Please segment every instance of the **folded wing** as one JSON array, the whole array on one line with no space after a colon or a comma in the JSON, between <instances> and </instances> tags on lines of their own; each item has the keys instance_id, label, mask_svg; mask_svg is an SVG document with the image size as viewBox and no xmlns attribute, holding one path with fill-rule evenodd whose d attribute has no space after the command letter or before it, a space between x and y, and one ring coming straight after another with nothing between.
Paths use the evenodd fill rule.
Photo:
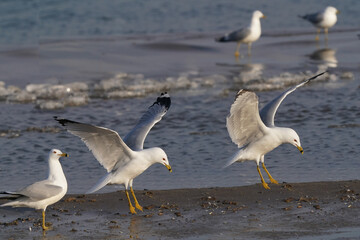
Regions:
<instances>
[{"instance_id":1,"label":"folded wing","mask_svg":"<svg viewBox=\"0 0 360 240\"><path fill-rule=\"evenodd\" d=\"M302 18L309 21L310 22L315 25L316 25L323 21L324 19L323 13L321 12L317 12L319 13L308 14L300 17Z\"/></svg>"},{"instance_id":2,"label":"folded wing","mask_svg":"<svg viewBox=\"0 0 360 240\"><path fill-rule=\"evenodd\" d=\"M37 200L41 200L49 198L55 196L59 194L63 191L63 188L59 186L51 184L49 181L45 180L43 181L37 182L18 191L17 194L18 194L29 197L30 199Z\"/></svg>"},{"instance_id":3,"label":"folded wing","mask_svg":"<svg viewBox=\"0 0 360 240\"><path fill-rule=\"evenodd\" d=\"M59 194L63 191L62 187L51 184L48 180L43 180L45 181L36 182L22 189L15 192L2 192L2 194L9 194L16 199L17 198L22 198L30 199L34 201L38 201L46 199L55 196Z\"/></svg>"},{"instance_id":4,"label":"folded wing","mask_svg":"<svg viewBox=\"0 0 360 240\"><path fill-rule=\"evenodd\" d=\"M248 28L243 28L236 31L234 31L221 37L217 39L215 41L222 42L241 41L247 37L251 34L251 30Z\"/></svg>"}]
</instances>

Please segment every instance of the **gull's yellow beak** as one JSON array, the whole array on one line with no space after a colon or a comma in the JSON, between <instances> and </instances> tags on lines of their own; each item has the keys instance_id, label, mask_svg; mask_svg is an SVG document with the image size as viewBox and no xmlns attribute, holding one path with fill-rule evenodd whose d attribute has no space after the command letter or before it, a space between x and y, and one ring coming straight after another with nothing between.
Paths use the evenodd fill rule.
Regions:
<instances>
[{"instance_id":1,"label":"gull's yellow beak","mask_svg":"<svg viewBox=\"0 0 360 240\"><path fill-rule=\"evenodd\" d=\"M260 18L264 18L265 20L266 16L264 15Z\"/></svg>"},{"instance_id":2,"label":"gull's yellow beak","mask_svg":"<svg viewBox=\"0 0 360 240\"><path fill-rule=\"evenodd\" d=\"M170 171L168 172L172 172L172 169L170 165L166 164L165 163L166 168Z\"/></svg>"},{"instance_id":3,"label":"gull's yellow beak","mask_svg":"<svg viewBox=\"0 0 360 240\"><path fill-rule=\"evenodd\" d=\"M302 155L304 153L303 148L301 146L297 146L298 149L301 153Z\"/></svg>"},{"instance_id":4,"label":"gull's yellow beak","mask_svg":"<svg viewBox=\"0 0 360 240\"><path fill-rule=\"evenodd\" d=\"M70 156L66 153L63 153L58 155L61 157L66 157Z\"/></svg>"},{"instance_id":5,"label":"gull's yellow beak","mask_svg":"<svg viewBox=\"0 0 360 240\"><path fill-rule=\"evenodd\" d=\"M340 11L338 10L337 9L336 14L340 14Z\"/></svg>"}]
</instances>

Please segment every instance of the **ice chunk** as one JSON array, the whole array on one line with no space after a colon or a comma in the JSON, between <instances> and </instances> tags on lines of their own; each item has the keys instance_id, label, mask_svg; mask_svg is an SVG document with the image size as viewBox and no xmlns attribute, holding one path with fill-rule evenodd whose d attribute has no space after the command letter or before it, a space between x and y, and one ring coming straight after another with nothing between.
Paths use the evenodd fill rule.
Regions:
<instances>
[{"instance_id":1,"label":"ice chunk","mask_svg":"<svg viewBox=\"0 0 360 240\"><path fill-rule=\"evenodd\" d=\"M61 109L65 107L64 103L59 101L49 100L38 100L35 105L36 108L48 110Z\"/></svg>"},{"instance_id":2,"label":"ice chunk","mask_svg":"<svg viewBox=\"0 0 360 240\"><path fill-rule=\"evenodd\" d=\"M36 100L36 96L33 94L26 92L28 91L23 90L22 91L13 93L7 96L7 101L12 102L25 103L32 102Z\"/></svg>"}]
</instances>

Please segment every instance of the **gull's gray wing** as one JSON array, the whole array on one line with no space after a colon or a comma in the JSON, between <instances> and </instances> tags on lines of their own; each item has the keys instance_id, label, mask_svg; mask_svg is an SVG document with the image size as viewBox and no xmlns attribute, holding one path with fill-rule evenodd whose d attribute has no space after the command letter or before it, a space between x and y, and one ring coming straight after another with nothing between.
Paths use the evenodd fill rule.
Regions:
<instances>
[{"instance_id":1,"label":"gull's gray wing","mask_svg":"<svg viewBox=\"0 0 360 240\"><path fill-rule=\"evenodd\" d=\"M133 152L123 141L118 134L118 133L110 129L105 128L77 122L65 119L59 119L55 116L55 120L65 127L69 132L76 136L80 137L81 139L92 152L95 157L102 166L109 172L115 167L117 168L130 161Z\"/></svg>"},{"instance_id":2,"label":"gull's gray wing","mask_svg":"<svg viewBox=\"0 0 360 240\"><path fill-rule=\"evenodd\" d=\"M238 92L235 100L230 109L230 113L227 118L226 124L228 132L233 142L239 146L237 147L242 147L255 140L262 137L267 132L267 128L261 120L259 115L258 104L258 98L254 92L242 89Z\"/></svg>"},{"instance_id":3,"label":"gull's gray wing","mask_svg":"<svg viewBox=\"0 0 360 240\"><path fill-rule=\"evenodd\" d=\"M15 192L11 192L10 194L15 195L19 195L19 197L26 197L30 199L35 201L39 201L45 199L55 196L59 194L63 191L63 188L59 186L54 185L50 182L47 180L42 180L44 181L36 182L20 190Z\"/></svg>"},{"instance_id":4,"label":"gull's gray wing","mask_svg":"<svg viewBox=\"0 0 360 240\"><path fill-rule=\"evenodd\" d=\"M267 127L274 127L274 118L277 110L280 105L287 95L288 95L294 91L298 88L306 84L312 80L325 73L326 72L323 72L319 74L310 78L291 88L290 88L282 93L263 107L260 112L260 116L262 120Z\"/></svg>"},{"instance_id":5,"label":"gull's gray wing","mask_svg":"<svg viewBox=\"0 0 360 240\"><path fill-rule=\"evenodd\" d=\"M251 31L249 28L243 28L236 31L234 31L225 35L221 37L216 39L216 41L221 42L239 41L241 41L246 38L246 37L250 35Z\"/></svg>"},{"instance_id":6,"label":"gull's gray wing","mask_svg":"<svg viewBox=\"0 0 360 240\"><path fill-rule=\"evenodd\" d=\"M324 16L322 12L316 12L318 13L309 14L303 15L305 16L299 16L302 18L309 21L310 22L315 25L319 24L320 22L324 20Z\"/></svg>"},{"instance_id":7,"label":"gull's gray wing","mask_svg":"<svg viewBox=\"0 0 360 240\"><path fill-rule=\"evenodd\" d=\"M145 139L147 135L153 126L158 122L159 122L169 109L171 104L171 100L169 94L165 93L161 93L161 94L153 104L148 109L140 119L134 128L125 136L124 141L127 145L129 147L133 150L142 150Z\"/></svg>"}]
</instances>

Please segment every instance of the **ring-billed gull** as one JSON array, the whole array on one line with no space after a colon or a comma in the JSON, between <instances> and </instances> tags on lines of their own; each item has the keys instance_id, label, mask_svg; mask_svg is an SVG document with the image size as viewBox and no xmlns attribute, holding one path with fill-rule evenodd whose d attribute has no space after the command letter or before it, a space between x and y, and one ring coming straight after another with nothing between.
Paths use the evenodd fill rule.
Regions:
<instances>
[{"instance_id":1,"label":"ring-billed gull","mask_svg":"<svg viewBox=\"0 0 360 240\"><path fill-rule=\"evenodd\" d=\"M298 16L308 21L314 25L317 29L317 34L315 40L318 41L319 39L320 29L323 28L324 30L326 40L328 37L328 29L333 26L334 26L337 21L337 15L339 12L335 7L329 6L322 11L310 14L302 15L304 16Z\"/></svg>"},{"instance_id":2,"label":"ring-billed gull","mask_svg":"<svg viewBox=\"0 0 360 240\"><path fill-rule=\"evenodd\" d=\"M66 194L67 190L67 181L58 158L63 157L68 157L68 154L64 153L57 149L52 149L49 154L48 161L49 166L48 177L47 179L42 181L36 182L26 187L14 192L1 192L1 194L10 194L11 198L15 198L15 200L1 205L1 207L9 206L14 207L27 207L37 209L42 209L42 227L44 231L48 230L45 224L45 213L47 206L48 206L57 202Z\"/></svg>"},{"instance_id":3,"label":"ring-billed gull","mask_svg":"<svg viewBox=\"0 0 360 240\"><path fill-rule=\"evenodd\" d=\"M251 55L251 46L254 41L258 40L261 34L261 29L260 18L265 18L265 16L261 11L257 10L253 12L253 13L251 21L248 27L239 29L239 30L226 34L220 38L214 39L218 42L237 42L237 47L235 52L235 56L238 57L239 55L239 51L241 43L246 43L248 46L248 55Z\"/></svg>"},{"instance_id":4,"label":"ring-billed gull","mask_svg":"<svg viewBox=\"0 0 360 240\"><path fill-rule=\"evenodd\" d=\"M238 145L239 149L228 162L225 167L230 165L235 162L241 162L249 160L256 161L257 166L257 170L260 176L263 187L267 189L270 189L268 185L264 180L259 167L259 163L261 162L263 167L272 183L279 184L275 179L274 180L266 168L264 162L264 155L284 143L289 143L297 147L302 154L303 152L298 134L292 128L276 127L274 124L274 118L278 108L287 95L324 73L323 72L285 91L263 107L259 115L258 104L258 97L254 92L242 89L237 93L236 98L230 109L230 114L228 115L226 124L227 126L228 132L233 142Z\"/></svg>"},{"instance_id":5,"label":"ring-billed gull","mask_svg":"<svg viewBox=\"0 0 360 240\"><path fill-rule=\"evenodd\" d=\"M133 183L133 179L142 173L154 163L164 164L171 173L172 170L166 154L161 148L155 147L143 149L144 140L152 127L166 114L171 104L170 96L166 93L162 93L153 104L148 109L133 129L125 136L123 141L118 133L110 129L77 122L65 119L54 118L71 133L81 138L101 165L107 170L107 174L100 179L87 193L94 193L108 184L123 184L125 188L125 192L127 197L130 211L133 215L136 213L135 209L132 204L127 190L129 186L135 203L135 207L141 211L144 211L137 200L132 187Z\"/></svg>"}]
</instances>

